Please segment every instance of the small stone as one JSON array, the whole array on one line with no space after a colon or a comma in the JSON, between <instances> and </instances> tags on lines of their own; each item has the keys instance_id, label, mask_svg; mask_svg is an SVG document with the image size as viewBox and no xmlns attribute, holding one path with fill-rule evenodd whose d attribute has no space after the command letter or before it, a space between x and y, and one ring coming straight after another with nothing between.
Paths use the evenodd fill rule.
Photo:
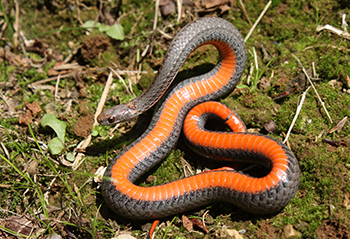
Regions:
<instances>
[{"instance_id":1,"label":"small stone","mask_svg":"<svg viewBox=\"0 0 350 239\"><path fill-rule=\"evenodd\" d=\"M308 223L304 221L301 221L295 225L295 229L299 230L297 231L306 232L308 230L309 226L309 225Z\"/></svg>"},{"instance_id":2,"label":"small stone","mask_svg":"<svg viewBox=\"0 0 350 239\"><path fill-rule=\"evenodd\" d=\"M129 234L122 234L124 235L120 235L115 238L117 239L137 239Z\"/></svg>"},{"instance_id":3,"label":"small stone","mask_svg":"<svg viewBox=\"0 0 350 239\"><path fill-rule=\"evenodd\" d=\"M54 233L46 237L46 239L61 239L63 238L59 235Z\"/></svg>"},{"instance_id":4,"label":"small stone","mask_svg":"<svg viewBox=\"0 0 350 239\"><path fill-rule=\"evenodd\" d=\"M282 233L282 238L288 239L291 238L300 238L302 237L302 233L301 233L294 229L295 228L291 225L289 224L285 226Z\"/></svg>"},{"instance_id":5,"label":"small stone","mask_svg":"<svg viewBox=\"0 0 350 239\"><path fill-rule=\"evenodd\" d=\"M248 131L250 133L260 133L260 129L258 128L249 128Z\"/></svg>"},{"instance_id":6,"label":"small stone","mask_svg":"<svg viewBox=\"0 0 350 239\"><path fill-rule=\"evenodd\" d=\"M227 239L225 238L236 239L244 239L244 238L237 230L233 229L226 229L222 228L222 229L217 230L215 234L215 238L220 238Z\"/></svg>"},{"instance_id":7,"label":"small stone","mask_svg":"<svg viewBox=\"0 0 350 239\"><path fill-rule=\"evenodd\" d=\"M69 48L73 50L74 48L74 43L71 41L69 41L68 44Z\"/></svg>"},{"instance_id":8,"label":"small stone","mask_svg":"<svg viewBox=\"0 0 350 239\"><path fill-rule=\"evenodd\" d=\"M266 124L265 123L263 127L264 127L266 131L268 131L270 133L275 133L277 131L277 127L274 121L272 120L268 121Z\"/></svg>"}]
</instances>

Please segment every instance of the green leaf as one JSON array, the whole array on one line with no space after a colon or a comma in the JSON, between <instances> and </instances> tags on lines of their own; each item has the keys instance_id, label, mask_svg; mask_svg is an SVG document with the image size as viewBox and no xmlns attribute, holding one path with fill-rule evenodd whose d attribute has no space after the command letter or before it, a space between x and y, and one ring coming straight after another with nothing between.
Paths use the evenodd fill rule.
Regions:
<instances>
[{"instance_id":1,"label":"green leaf","mask_svg":"<svg viewBox=\"0 0 350 239\"><path fill-rule=\"evenodd\" d=\"M96 25L94 20L90 20L86 21L83 25L83 27L89 28L87 30L91 32L91 30L92 32L94 28L98 28L101 27L101 23L97 22Z\"/></svg>"},{"instance_id":2,"label":"green leaf","mask_svg":"<svg viewBox=\"0 0 350 239\"><path fill-rule=\"evenodd\" d=\"M250 88L246 85L237 85L236 87L239 89L248 88Z\"/></svg>"},{"instance_id":3,"label":"green leaf","mask_svg":"<svg viewBox=\"0 0 350 239\"><path fill-rule=\"evenodd\" d=\"M65 135L66 127L67 126L65 122L59 120L55 115L51 114L46 114L42 117L41 121L41 125L44 127L48 126L52 128L54 130L58 137L62 142L63 144Z\"/></svg>"},{"instance_id":4,"label":"green leaf","mask_svg":"<svg viewBox=\"0 0 350 239\"><path fill-rule=\"evenodd\" d=\"M98 136L99 132L97 130L93 129L91 132L91 135L95 137L96 136Z\"/></svg>"},{"instance_id":5,"label":"green leaf","mask_svg":"<svg viewBox=\"0 0 350 239\"><path fill-rule=\"evenodd\" d=\"M111 27L110 26L101 24L98 29L100 32L108 32L106 31L110 30Z\"/></svg>"},{"instance_id":6,"label":"green leaf","mask_svg":"<svg viewBox=\"0 0 350 239\"><path fill-rule=\"evenodd\" d=\"M106 31L106 34L112 38L118 40L124 40L125 37L124 36L123 28L120 24L116 23L117 24L112 25L108 31Z\"/></svg>"},{"instance_id":7,"label":"green leaf","mask_svg":"<svg viewBox=\"0 0 350 239\"><path fill-rule=\"evenodd\" d=\"M84 27L88 28L88 31L92 31L94 29L92 28L94 25L94 21L93 20L89 20L87 21L83 24L83 28Z\"/></svg>"},{"instance_id":8,"label":"green leaf","mask_svg":"<svg viewBox=\"0 0 350 239\"><path fill-rule=\"evenodd\" d=\"M64 145L62 141L57 137L54 138L49 142L48 147L52 155L56 155L61 153L64 148Z\"/></svg>"},{"instance_id":9,"label":"green leaf","mask_svg":"<svg viewBox=\"0 0 350 239\"><path fill-rule=\"evenodd\" d=\"M66 158L69 162L74 162L75 160L75 156L71 153L67 153Z\"/></svg>"}]
</instances>

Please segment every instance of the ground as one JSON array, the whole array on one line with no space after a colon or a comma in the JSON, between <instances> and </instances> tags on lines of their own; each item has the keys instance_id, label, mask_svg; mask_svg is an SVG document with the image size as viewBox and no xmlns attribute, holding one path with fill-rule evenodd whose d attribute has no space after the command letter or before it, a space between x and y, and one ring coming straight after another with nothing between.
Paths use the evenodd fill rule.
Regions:
<instances>
[{"instance_id":1,"label":"ground","mask_svg":"<svg viewBox=\"0 0 350 239\"><path fill-rule=\"evenodd\" d=\"M161 1L155 31L153 27L156 6L153 1L87 1L2 1L0 5L1 22L0 40L0 144L0 188L0 238L28 237L41 238L56 234L64 238L109 238L125 234L144 239L152 222L134 221L122 218L111 212L103 202L98 179L94 178L96 172L145 131L155 108L134 120L112 127L98 125L94 119L104 87L111 72L115 78L110 88L104 108L130 101L147 88L161 64L171 40L181 28L193 20L206 15L219 16L233 23L245 38L264 9L268 8L247 41L248 62L242 78L233 92L220 100L238 113L251 132L266 134L281 141L285 139L304 93L304 102L286 143L298 159L302 174L298 193L281 212L272 215L258 216L247 213L229 204L219 202L162 220L154 238L226 238L236 229L245 238L350 238L350 188L349 184L350 156L350 125L347 119L350 114L350 39L346 24L349 14L350 1L272 1L272 5L261 1L184 1L180 15L173 1ZM202 165L201 158L193 153L180 138L176 147L164 161L137 181L142 186L162 184L185 176L184 169L195 172ZM204 73L217 63L217 54L212 46L204 46L192 53L180 71L176 81ZM327 24L343 32L342 36L328 30L316 30ZM89 21L94 23L95 28L82 27ZM315 88L310 87L306 74L311 78ZM200 224L203 217L206 225Z\"/></svg>"}]
</instances>

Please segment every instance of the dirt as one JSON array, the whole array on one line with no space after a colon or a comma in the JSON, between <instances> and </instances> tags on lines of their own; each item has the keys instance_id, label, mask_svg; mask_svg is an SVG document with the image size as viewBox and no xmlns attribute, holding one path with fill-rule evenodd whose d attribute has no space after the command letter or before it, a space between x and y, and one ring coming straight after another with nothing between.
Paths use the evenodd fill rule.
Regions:
<instances>
[{"instance_id":1,"label":"dirt","mask_svg":"<svg viewBox=\"0 0 350 239\"><path fill-rule=\"evenodd\" d=\"M18 231L21 226L24 234L53 226L56 231L66 237L97 238L111 238L116 233L132 232L135 237L142 238L145 232L139 229L146 223L121 219L104 205L99 209L103 200L97 184L90 181L94 173L148 128L149 119L138 118L138 122L124 123L114 129L101 126L93 127L95 110L111 67L123 71L130 70L135 72L121 75L125 82L114 80L104 108L133 99L124 87L129 87L139 94L146 89L161 64L172 37L187 23L207 13L222 17L234 23L245 36L265 6L262 1L246 1L247 16L239 2L222 0L213 5L194 4L191 8L187 6L180 21L176 22L177 14L174 7L166 16L158 17L157 31L153 31L154 1L121 1L122 7L118 8L117 4L106 1L53 1L21 2L20 26L27 36L58 30L35 37L33 46L22 48L24 42L16 43L8 32L1 31L0 61L2 73L0 77L0 122L10 133L0 126L1 156L14 161L9 162L0 157L1 171L0 177L3 217L8 219L7 228ZM296 125L291 132L289 143L300 164L302 175L299 192L281 213L260 218L240 211L233 206L220 203L192 211L188 216L203 217L207 212L209 235L202 230L189 232L183 228L180 215L174 219L172 225L167 219L157 236L178 235L188 238L210 238L219 227L246 229L245 238L281 238L286 224L303 234L303 238L349 238L349 177L350 163L349 134L349 121L345 122L344 129L330 133L330 129L348 115L350 102L346 100L350 85L349 41L330 32L315 33L316 25L329 23L341 28L341 17L344 12L349 16L348 6L342 1L312 1L274 1L247 43L248 63L240 84L244 84L254 65L253 47L257 48L257 59L260 71L272 59L271 63L261 78L257 90L237 89L222 101L238 112L249 128L282 140L289 127L302 94L309 84L300 66L292 56L298 56L312 78L334 120L333 125L329 122L314 92L310 89ZM39 153L53 136L53 132L44 131L40 126L40 119L46 113L53 113L68 124L64 151L58 156ZM206 72L216 63L217 55L210 46L205 46L191 54L180 73L178 78L186 78ZM96 15L101 23L118 22L125 28L125 41L114 40L96 31L89 35L82 29L65 31L61 29L77 26ZM154 184L162 180L161 172L168 176L172 170L175 179L182 175L182 165L177 163L190 154L174 150L165 162L145 177L145 183ZM77 171L62 167L60 160L73 150L82 139L90 135L92 131L98 135L92 137L91 147L86 150L86 160ZM38 197L40 190L50 193L48 209L53 205L58 207L47 216L57 220L39 222L33 217L28 221L19 216L13 217L13 213L24 215L29 209L33 212L41 211ZM12 168L13 162L36 182L34 187ZM62 181L52 171L57 167L62 175ZM75 197L69 194L64 179L70 185ZM128 81L137 74L138 80L129 86ZM270 128L265 123L272 121L276 123ZM54 167L47 166L46 161L54 162ZM16 13L14 8L5 12L9 14ZM1 230L0 237L9 235ZM58 88L58 95L54 96L54 88ZM40 141L40 151L34 140ZM35 140L28 129L33 129ZM4 1L6 9L12 6ZM23 147L23 153L14 146ZM58 69L67 63L68 68ZM71 70L70 62L77 67ZM113 216L105 216L104 210ZM150 119L153 112L147 112ZM202 163L195 162L192 167ZM91 236L88 232L97 233Z\"/></svg>"},{"instance_id":2,"label":"dirt","mask_svg":"<svg viewBox=\"0 0 350 239\"><path fill-rule=\"evenodd\" d=\"M350 234L348 228L345 226L339 223L339 221L335 220L325 220L327 221L323 221L322 225L317 229L317 232L316 232L319 239L346 239L350 238Z\"/></svg>"},{"instance_id":3,"label":"dirt","mask_svg":"<svg viewBox=\"0 0 350 239\"><path fill-rule=\"evenodd\" d=\"M94 121L94 115L95 114L91 113L86 116L80 117L79 117L77 122L75 123L74 128L74 132L77 136L82 137L87 137L91 132Z\"/></svg>"},{"instance_id":4,"label":"dirt","mask_svg":"<svg viewBox=\"0 0 350 239\"><path fill-rule=\"evenodd\" d=\"M101 54L105 52L110 45L110 39L107 37L96 36L96 37L91 38L86 40L85 44L81 47L81 50L82 56L85 62L88 62L97 57Z\"/></svg>"},{"instance_id":5,"label":"dirt","mask_svg":"<svg viewBox=\"0 0 350 239\"><path fill-rule=\"evenodd\" d=\"M277 228L272 226L271 224L265 221L262 221L256 235L258 239L274 239L279 238L279 233Z\"/></svg>"}]
</instances>

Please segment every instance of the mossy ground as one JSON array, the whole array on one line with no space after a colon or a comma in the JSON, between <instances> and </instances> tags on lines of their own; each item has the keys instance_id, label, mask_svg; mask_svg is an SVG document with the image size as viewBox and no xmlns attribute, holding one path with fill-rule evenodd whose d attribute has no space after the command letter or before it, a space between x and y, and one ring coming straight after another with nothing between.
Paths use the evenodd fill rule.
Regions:
<instances>
[{"instance_id":1,"label":"mossy ground","mask_svg":"<svg viewBox=\"0 0 350 239\"><path fill-rule=\"evenodd\" d=\"M152 32L154 13L154 1L121 1L120 9L117 3L104 3L111 9L118 10L118 22L124 27L125 41L110 40L108 50L100 53L93 59L87 60L76 54L72 59L91 69L106 69L101 71L88 71L79 78L62 78L59 85L61 92L78 92L68 112L66 104L70 97L63 97L55 103L52 90L45 88L37 90L31 87L31 83L48 78L49 70L58 62L53 59L39 69L34 67L17 66L6 60L0 60L0 92L16 104L12 115L5 107L1 107L0 136L2 146L0 163L1 169L0 216L4 219L16 214L29 216L34 222L39 236L55 232L66 236L72 233L79 238L110 238L116 233L130 231L136 238L143 238L148 228L145 223L122 219L114 215L102 204L103 198L92 178L98 167L103 166L123 148L137 138L146 129L153 112L147 113L136 122L125 123L112 133L108 127L98 126L93 129L92 145L83 164L75 171L59 163L63 155L73 150L83 138L76 135L75 128L80 116L92 114L96 108L108 74L107 65L122 70L141 70L149 72L133 83L132 89L137 96L146 88L159 68L170 41L161 34ZM210 232L206 235L199 228L194 232L187 232L180 222L181 215L165 220L155 238L211 238L217 236L216 231L222 227L246 230L245 238L280 238L286 225L290 224L306 238L322 238L322 233L338 232L345 235L350 233L350 212L346 206L350 193L349 179L350 161L350 125L348 120L340 131L328 132L343 118L350 115L350 86L347 77L350 73L349 40L327 32L316 32L316 26L329 24L340 29L342 13L349 15L349 1L272 1L274 2L247 42L248 58L247 68L240 84L246 84L250 64L254 62L253 47L263 43L272 59L271 63L261 75L270 81L269 88L237 89L222 101L238 113L249 128L265 133L264 124L273 119L278 129L269 135L281 141L290 126L307 83L295 80L302 71L293 54L300 60L306 69L311 69L314 63L317 75L314 83L334 123L331 123L312 89L308 91L305 102L289 138L290 147L298 159L302 173L299 191L283 211L277 214L259 217L244 212L228 204L218 203L186 213L190 217L202 216L204 212L209 210L207 225ZM58 50L64 59L77 47L93 37L106 35L98 32L86 37L84 29L71 28L96 17L99 3L95 1L81 1L79 6L61 1L50 3L43 1L21 1L20 27L27 36L36 36L53 50ZM40 150L55 134L51 130L43 129L39 124L42 113L35 117L29 127L19 124L18 115L23 113L25 103L39 102L44 112L54 112L68 124L64 154L54 156ZM184 176L183 163L192 159L190 167L197 167L200 159L192 153L180 142L163 163L139 180L140 185L153 185L171 181ZM217 55L210 46L196 50L186 62L178 78L187 78L207 71L216 63ZM251 28L237 0L230 10L222 14L211 12L232 22L245 37ZM159 17L158 27L172 36L198 14L187 12L178 24L175 13L165 18ZM112 85L106 107L129 101L134 97L127 93L123 84L118 81ZM250 0L244 2L248 15L254 23L266 4L262 1ZM10 31L5 31L1 43L1 47L14 42ZM14 23L14 14L10 10L11 2L2 1L10 21ZM257 50L259 69L263 69L266 64L262 50ZM292 86L297 90L283 98L276 98ZM322 141L323 139L339 141L344 144L335 146ZM152 53L141 56L142 51L149 45ZM33 58L42 59L42 55L34 52ZM12 51L17 55L22 54L19 48ZM54 88L56 80L46 83ZM125 80L133 79L131 74ZM74 47L69 47L69 42L73 43ZM0 104L5 105L3 97Z\"/></svg>"}]
</instances>

